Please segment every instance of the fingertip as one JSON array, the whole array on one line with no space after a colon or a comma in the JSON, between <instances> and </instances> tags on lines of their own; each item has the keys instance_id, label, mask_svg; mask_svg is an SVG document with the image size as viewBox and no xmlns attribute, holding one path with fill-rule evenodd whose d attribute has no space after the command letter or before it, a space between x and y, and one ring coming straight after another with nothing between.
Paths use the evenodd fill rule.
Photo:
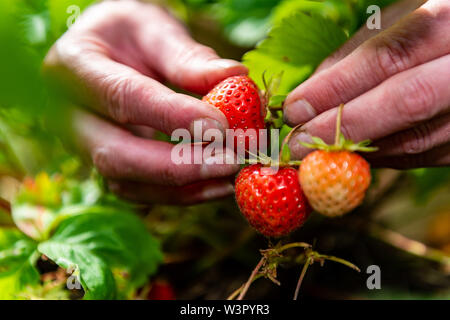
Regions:
<instances>
[{"instance_id":1,"label":"fingertip","mask_svg":"<svg viewBox=\"0 0 450 320\"><path fill-rule=\"evenodd\" d=\"M295 100L293 99L287 99L285 104L283 108L283 115L284 119L289 125L294 126L300 124L305 123L310 120L317 116L317 113L313 106L305 99L300 98Z\"/></svg>"},{"instance_id":2,"label":"fingertip","mask_svg":"<svg viewBox=\"0 0 450 320\"><path fill-rule=\"evenodd\" d=\"M229 182L223 182L222 180L222 182L205 186L202 191L200 196L203 201L211 200L220 198L228 196L234 193L234 189L233 185Z\"/></svg>"},{"instance_id":3,"label":"fingertip","mask_svg":"<svg viewBox=\"0 0 450 320\"><path fill-rule=\"evenodd\" d=\"M301 160L302 159L313 150L302 145L301 142L308 143L312 143L311 135L305 132L300 132L298 133L293 135L288 144L291 151L291 155L293 159L297 160Z\"/></svg>"},{"instance_id":4,"label":"fingertip","mask_svg":"<svg viewBox=\"0 0 450 320\"><path fill-rule=\"evenodd\" d=\"M239 62L234 60L228 59L222 59L218 58L218 59L209 60L204 66L204 71L202 76L203 82L197 82L205 84L199 89L202 94L207 94L215 86L222 81L232 76L247 75L249 70L246 66Z\"/></svg>"},{"instance_id":5,"label":"fingertip","mask_svg":"<svg viewBox=\"0 0 450 320\"><path fill-rule=\"evenodd\" d=\"M246 75L249 71L247 67L241 63L237 61L229 59L214 59L209 62L209 65L218 70L222 71L229 76Z\"/></svg>"},{"instance_id":6,"label":"fingertip","mask_svg":"<svg viewBox=\"0 0 450 320\"><path fill-rule=\"evenodd\" d=\"M178 107L174 107L176 117L171 117L171 129L169 133L176 129L183 128L190 130L191 134L195 134L195 127L201 123L202 125L202 133L209 129L219 129L224 136L225 134L225 130L229 128L229 125L226 117L219 109L208 103L191 96L180 94L174 94L175 98L170 104Z\"/></svg>"},{"instance_id":7,"label":"fingertip","mask_svg":"<svg viewBox=\"0 0 450 320\"><path fill-rule=\"evenodd\" d=\"M208 103L202 101L202 103L205 107L211 117L221 125L221 126L216 129L220 129L225 136L226 131L224 130L229 129L229 124L227 119L225 115L218 109L214 106Z\"/></svg>"},{"instance_id":8,"label":"fingertip","mask_svg":"<svg viewBox=\"0 0 450 320\"><path fill-rule=\"evenodd\" d=\"M205 159L201 167L200 172L200 177L204 180L213 178L226 177L236 174L240 168L240 164L238 163L236 154L232 150L228 149L224 149L224 150L213 155Z\"/></svg>"}]
</instances>

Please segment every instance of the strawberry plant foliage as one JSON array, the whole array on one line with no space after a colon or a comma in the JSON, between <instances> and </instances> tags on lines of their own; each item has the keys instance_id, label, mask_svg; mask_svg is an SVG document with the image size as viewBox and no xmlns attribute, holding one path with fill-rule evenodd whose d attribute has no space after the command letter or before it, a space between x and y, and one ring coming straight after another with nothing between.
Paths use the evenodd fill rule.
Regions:
<instances>
[{"instance_id":1,"label":"strawberry plant foliage","mask_svg":"<svg viewBox=\"0 0 450 320\"><path fill-rule=\"evenodd\" d=\"M154 273L158 264L162 259L158 244L149 234L140 220L134 214L109 209L101 213L92 213L72 217L66 220L60 225L51 239L38 245L39 250L56 262L61 261L71 261L79 265L81 273L81 279L85 282L88 293L92 283L88 280L98 281L96 277L96 270L92 270L89 260L103 262L98 264L98 270L102 271L102 263L106 266L123 270L128 273L128 280L133 284L139 286L144 284L148 275ZM100 272L104 278L105 283L109 285L109 272ZM94 232L92 225L96 226ZM94 289L97 284L93 283Z\"/></svg>"},{"instance_id":2,"label":"strawberry plant foliage","mask_svg":"<svg viewBox=\"0 0 450 320\"><path fill-rule=\"evenodd\" d=\"M43 254L61 267L72 271L76 271L85 292L84 299L101 299L126 298L137 288L144 285L148 281L148 277L154 273L162 259L159 243L150 234L143 223L134 212L133 207L116 199L112 195L102 192L96 180L92 178L80 183L57 176L50 178L45 174L39 174L36 179L27 181L12 208L12 214L16 224L22 231L35 240L29 238L17 230L0 229L0 290L5 297L19 294L29 287L38 284L39 276L35 263ZM124 286L122 278L126 279Z\"/></svg>"},{"instance_id":3,"label":"strawberry plant foliage","mask_svg":"<svg viewBox=\"0 0 450 320\"><path fill-rule=\"evenodd\" d=\"M39 246L39 250L62 267L69 270L79 270L80 274L80 281L86 293L85 299L113 299L116 295L115 281L112 272L104 261L99 258L89 250L87 245L83 243L69 242L65 238L56 238L43 243ZM92 243L93 247L97 243Z\"/></svg>"},{"instance_id":4,"label":"strawberry plant foliage","mask_svg":"<svg viewBox=\"0 0 450 320\"><path fill-rule=\"evenodd\" d=\"M48 0L47 3L49 15L51 23L51 32L54 37L58 37L67 30L67 23L76 21L74 19L78 17L82 10L86 9L86 7L97 1L94 0Z\"/></svg>"},{"instance_id":5,"label":"strawberry plant foliage","mask_svg":"<svg viewBox=\"0 0 450 320\"><path fill-rule=\"evenodd\" d=\"M282 0L220 0L214 4L209 12L218 19L223 26L224 32L230 41L238 45L245 46L252 46L265 36L270 26L270 11ZM200 2L198 1L187 1L190 2Z\"/></svg>"},{"instance_id":6,"label":"strawberry plant foliage","mask_svg":"<svg viewBox=\"0 0 450 320\"><path fill-rule=\"evenodd\" d=\"M302 12L298 12L284 19L270 31L268 37L259 44L256 49L249 52L244 56L243 60L250 71L250 75L259 87L263 87L262 79L264 71L270 66L268 73L273 74L278 74L284 71L283 80L280 86L278 94L287 94L297 85L307 78L320 63L324 59L338 48L347 38L346 34L343 29L333 22L318 15L308 15Z\"/></svg>"},{"instance_id":7,"label":"strawberry plant foliage","mask_svg":"<svg viewBox=\"0 0 450 320\"><path fill-rule=\"evenodd\" d=\"M28 286L35 285L39 283L39 275L34 265L39 256L36 250L36 243L22 234L18 230L8 229L0 229L0 299L14 299L21 298L19 293Z\"/></svg>"}]
</instances>

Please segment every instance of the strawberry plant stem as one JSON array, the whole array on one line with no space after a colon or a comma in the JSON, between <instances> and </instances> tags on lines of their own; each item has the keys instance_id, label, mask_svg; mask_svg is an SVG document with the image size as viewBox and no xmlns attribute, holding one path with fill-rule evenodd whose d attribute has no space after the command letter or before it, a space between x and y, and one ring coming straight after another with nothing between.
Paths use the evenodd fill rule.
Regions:
<instances>
[{"instance_id":1,"label":"strawberry plant stem","mask_svg":"<svg viewBox=\"0 0 450 320\"><path fill-rule=\"evenodd\" d=\"M341 131L341 125L342 115L344 104L341 104L338 109L336 124L336 129L335 142L335 146L339 146Z\"/></svg>"},{"instance_id":2,"label":"strawberry plant stem","mask_svg":"<svg viewBox=\"0 0 450 320\"><path fill-rule=\"evenodd\" d=\"M266 259L264 256L259 262L251 274L248 280L242 290L237 300L243 300L251 284L254 280L254 279L257 275L259 271L264 264L266 260Z\"/></svg>"},{"instance_id":3,"label":"strawberry plant stem","mask_svg":"<svg viewBox=\"0 0 450 320\"><path fill-rule=\"evenodd\" d=\"M283 140L280 150L279 160L280 164L282 161L282 157L284 148L288 143L292 136L298 129L302 127L304 123L301 123L294 127L286 136Z\"/></svg>"},{"instance_id":4,"label":"strawberry plant stem","mask_svg":"<svg viewBox=\"0 0 450 320\"><path fill-rule=\"evenodd\" d=\"M231 295L227 297L227 300L232 300L236 298L242 291L244 288L245 284L243 284L243 285L234 291ZM263 276L263 274L258 274L253 278L252 283Z\"/></svg>"},{"instance_id":5,"label":"strawberry plant stem","mask_svg":"<svg viewBox=\"0 0 450 320\"><path fill-rule=\"evenodd\" d=\"M316 258L319 259L323 259L336 262L344 265L359 272L360 272L360 270L357 266L350 262L343 259L337 257L331 256L326 255L318 254Z\"/></svg>"},{"instance_id":6,"label":"strawberry plant stem","mask_svg":"<svg viewBox=\"0 0 450 320\"><path fill-rule=\"evenodd\" d=\"M306 273L309 266L309 265L313 263L313 259L312 257L308 257L303 267L297 283L296 289L295 291L293 300L297 300L300 288Z\"/></svg>"},{"instance_id":7,"label":"strawberry plant stem","mask_svg":"<svg viewBox=\"0 0 450 320\"><path fill-rule=\"evenodd\" d=\"M276 250L280 253L288 249L293 248L300 248L298 247L305 248L310 248L311 246L310 244L302 242L293 242L295 243L291 243L284 245L278 249Z\"/></svg>"}]
</instances>

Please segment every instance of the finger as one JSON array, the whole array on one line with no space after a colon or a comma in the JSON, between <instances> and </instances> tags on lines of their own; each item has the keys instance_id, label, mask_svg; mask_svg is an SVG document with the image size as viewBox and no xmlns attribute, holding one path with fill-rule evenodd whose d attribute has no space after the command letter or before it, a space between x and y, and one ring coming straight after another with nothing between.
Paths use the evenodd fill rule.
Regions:
<instances>
[{"instance_id":1,"label":"finger","mask_svg":"<svg viewBox=\"0 0 450 320\"><path fill-rule=\"evenodd\" d=\"M108 186L110 190L119 196L127 200L140 203L151 204L190 205L222 198L233 194L234 190L233 186L229 180L225 179L213 180L196 183L180 187L171 187L124 181L109 181Z\"/></svg>"},{"instance_id":2,"label":"finger","mask_svg":"<svg viewBox=\"0 0 450 320\"><path fill-rule=\"evenodd\" d=\"M351 54L331 67L315 75L295 89L287 98L284 109L287 122L291 124L296 124L308 121L319 114L340 104L345 103L368 91L395 74L450 53L450 2L430 0L421 7L393 26L363 44Z\"/></svg>"},{"instance_id":3,"label":"finger","mask_svg":"<svg viewBox=\"0 0 450 320\"><path fill-rule=\"evenodd\" d=\"M447 113L450 108L450 90L448 90L448 81L450 77L450 54L443 57L408 70L392 77L375 88L346 104L343 113L341 129L346 138L356 141L361 141L366 139L377 140L418 125L441 114ZM334 138L337 107L323 113L304 125L304 132L300 132L292 138L290 144L293 156L300 159L310 151L299 144L299 140L309 142L312 136L319 136L330 144Z\"/></svg>"},{"instance_id":4,"label":"finger","mask_svg":"<svg viewBox=\"0 0 450 320\"><path fill-rule=\"evenodd\" d=\"M170 15L158 7L146 6L146 10L141 13L142 23L137 30L135 37L137 45L141 48L141 51L146 63L169 81L177 86L196 93L203 94L207 93L215 84L228 77L238 75L247 74L248 70L244 65L236 61L227 59L221 59L214 50L206 46L200 44L193 40L184 27Z\"/></svg>"},{"instance_id":5,"label":"finger","mask_svg":"<svg viewBox=\"0 0 450 320\"><path fill-rule=\"evenodd\" d=\"M193 121L202 121L204 130L208 128L214 128L222 131L228 127L228 123L224 115L215 108L195 98L174 92L157 81L143 75L131 68L116 62L105 56L96 45L88 48L80 47L80 42L68 40L61 40L50 53L46 59L45 70L48 77L52 79L64 79L67 88L75 88L74 96L82 99L80 103L84 104L122 124L131 124L148 126L169 134L179 128L186 128L192 130Z\"/></svg>"},{"instance_id":6,"label":"finger","mask_svg":"<svg viewBox=\"0 0 450 320\"><path fill-rule=\"evenodd\" d=\"M373 167L377 167L379 168L383 167L397 169L409 169L427 167L433 167L450 166L450 144L446 144L446 145L432 149L428 151L419 154L411 155L389 157L385 157L370 159L370 162Z\"/></svg>"},{"instance_id":7,"label":"finger","mask_svg":"<svg viewBox=\"0 0 450 320\"><path fill-rule=\"evenodd\" d=\"M89 154L93 163L101 174L107 178L118 180L128 180L168 186L183 186L198 181L231 176L239 170L239 166L234 159L234 154L228 150L221 151L207 159L203 159L203 148L193 148L192 158L201 159L197 164L177 164L171 159L173 145L169 143L139 138L129 132L93 115L81 110L76 110L73 115L73 129L77 146Z\"/></svg>"},{"instance_id":8,"label":"finger","mask_svg":"<svg viewBox=\"0 0 450 320\"><path fill-rule=\"evenodd\" d=\"M125 125L124 128L125 128L132 133L137 136L142 138L151 139L156 139L158 132L152 128L146 126L136 125Z\"/></svg>"},{"instance_id":9,"label":"finger","mask_svg":"<svg viewBox=\"0 0 450 320\"><path fill-rule=\"evenodd\" d=\"M392 135L375 142L374 145L378 147L379 151L367 155L371 158L387 157L421 153L450 142L450 114L444 115L418 125L415 127Z\"/></svg>"},{"instance_id":10,"label":"finger","mask_svg":"<svg viewBox=\"0 0 450 320\"><path fill-rule=\"evenodd\" d=\"M427 0L402 0L404 1L399 1L385 8L381 12L381 29L369 29L365 24L343 45L335 52L321 63L314 73L315 74L332 66L347 56L356 49L364 42L390 27L396 22L422 5Z\"/></svg>"}]
</instances>

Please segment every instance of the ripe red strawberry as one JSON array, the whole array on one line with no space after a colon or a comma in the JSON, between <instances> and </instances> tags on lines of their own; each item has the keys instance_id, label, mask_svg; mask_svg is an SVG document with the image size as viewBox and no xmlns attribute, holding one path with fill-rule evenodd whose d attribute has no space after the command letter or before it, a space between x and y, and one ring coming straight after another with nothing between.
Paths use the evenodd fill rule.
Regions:
<instances>
[{"instance_id":1,"label":"ripe red strawberry","mask_svg":"<svg viewBox=\"0 0 450 320\"><path fill-rule=\"evenodd\" d=\"M305 193L313 209L324 215L331 217L340 216L352 210L362 203L366 191L370 184L371 178L370 167L366 160L359 155L348 151L330 151L318 150L311 153L302 161L299 172L299 179Z\"/></svg>"},{"instance_id":2,"label":"ripe red strawberry","mask_svg":"<svg viewBox=\"0 0 450 320\"><path fill-rule=\"evenodd\" d=\"M334 145L327 145L324 141L316 137L312 137L314 144L301 143L307 147L319 149L306 156L301 163L299 171L299 180L308 199L313 209L324 215L331 217L340 216L352 210L361 204L371 181L371 176L370 167L366 160L354 152L356 151L369 152L378 150L372 147L368 147L371 141L367 140L357 143L346 139L341 133L340 129L343 107L343 103L339 108L337 119L335 141Z\"/></svg>"},{"instance_id":3,"label":"ripe red strawberry","mask_svg":"<svg viewBox=\"0 0 450 320\"><path fill-rule=\"evenodd\" d=\"M229 124L229 128L234 130L241 129L246 133L250 129L255 129L257 134L259 129L265 128L264 118L262 114L262 104L258 89L255 83L247 76L234 76L226 79L214 87L207 95L203 97L203 101L208 103L219 109L226 117ZM238 144L245 145L245 149L249 149L250 141L258 139L258 135L253 135L246 139L244 134L240 134L235 141L235 151Z\"/></svg>"},{"instance_id":4,"label":"ripe red strawberry","mask_svg":"<svg viewBox=\"0 0 450 320\"><path fill-rule=\"evenodd\" d=\"M282 167L276 172L271 167L264 167L260 164L254 164L241 170L236 180L235 192L237 202L241 211L248 221L254 228L265 236L276 237L287 235L295 229L299 227L305 222L311 211L310 207L299 183L296 169L289 167Z\"/></svg>"},{"instance_id":5,"label":"ripe red strawberry","mask_svg":"<svg viewBox=\"0 0 450 320\"><path fill-rule=\"evenodd\" d=\"M157 280L153 283L147 298L149 300L176 300L176 296L175 295L174 290L170 283L164 280Z\"/></svg>"}]
</instances>

